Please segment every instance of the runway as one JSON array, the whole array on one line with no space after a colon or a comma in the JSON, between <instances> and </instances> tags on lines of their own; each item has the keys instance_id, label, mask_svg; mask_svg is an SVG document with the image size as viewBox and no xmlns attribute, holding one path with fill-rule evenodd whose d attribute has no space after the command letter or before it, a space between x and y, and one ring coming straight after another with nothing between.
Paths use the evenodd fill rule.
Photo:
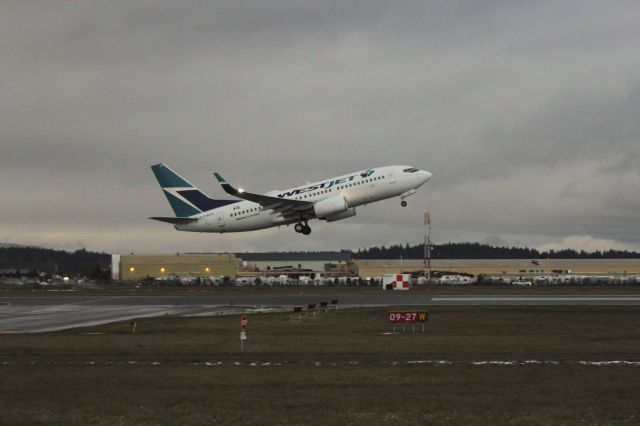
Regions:
<instances>
[{"instance_id":1,"label":"runway","mask_svg":"<svg viewBox=\"0 0 640 426\"><path fill-rule=\"evenodd\" d=\"M338 307L397 306L430 306L439 305L459 306L534 305L539 306L620 305L640 305L640 296L630 295L600 295L577 296L567 295L557 296L547 295L523 296L503 295L439 295L435 296L408 294L348 295L331 296L327 295L277 294L258 295L254 294L217 295L203 294L188 295L120 295L116 296L94 295L54 295L11 297L0 297L0 333L45 332L167 314L184 316L225 314L268 309L287 310L294 307L338 299Z\"/></svg>"}]
</instances>

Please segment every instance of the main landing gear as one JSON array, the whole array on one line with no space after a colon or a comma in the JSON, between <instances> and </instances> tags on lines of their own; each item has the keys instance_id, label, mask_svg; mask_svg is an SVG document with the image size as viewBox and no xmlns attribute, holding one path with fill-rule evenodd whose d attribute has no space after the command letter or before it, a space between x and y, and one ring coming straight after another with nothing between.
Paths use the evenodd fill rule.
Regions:
<instances>
[{"instance_id":1,"label":"main landing gear","mask_svg":"<svg viewBox=\"0 0 640 426\"><path fill-rule=\"evenodd\" d=\"M302 235L307 235L311 234L311 229L308 225L306 220L301 219L301 221L297 223L294 227L295 232L300 233L304 234Z\"/></svg>"}]
</instances>

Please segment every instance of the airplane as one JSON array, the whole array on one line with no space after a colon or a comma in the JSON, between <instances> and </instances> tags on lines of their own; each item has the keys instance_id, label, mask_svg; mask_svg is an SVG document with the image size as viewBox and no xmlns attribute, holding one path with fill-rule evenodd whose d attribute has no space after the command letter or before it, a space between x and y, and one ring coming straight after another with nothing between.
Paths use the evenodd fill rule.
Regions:
<instances>
[{"instance_id":1,"label":"airplane","mask_svg":"<svg viewBox=\"0 0 640 426\"><path fill-rule=\"evenodd\" d=\"M425 170L420 170L411 166L386 166L364 170L284 190L273 190L263 195L233 187L218 173L213 174L226 193L241 200L212 199L164 164L150 166L176 216L177 217L151 217L150 219L173 224L175 229L180 231L222 233L251 231L295 223L294 231L306 235L312 234L308 220L317 219L331 222L348 218L356 215L356 207L399 196L402 208L407 206L406 198L414 194L418 188L429 180L432 174Z\"/></svg>"}]
</instances>

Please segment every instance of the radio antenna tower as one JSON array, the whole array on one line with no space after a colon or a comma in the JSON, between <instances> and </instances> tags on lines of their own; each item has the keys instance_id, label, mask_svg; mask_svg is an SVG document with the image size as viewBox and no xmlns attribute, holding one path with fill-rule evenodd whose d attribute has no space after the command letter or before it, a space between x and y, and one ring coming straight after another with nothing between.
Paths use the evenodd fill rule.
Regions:
<instances>
[{"instance_id":1,"label":"radio antenna tower","mask_svg":"<svg viewBox=\"0 0 640 426\"><path fill-rule=\"evenodd\" d=\"M431 239L431 233L432 229L431 222L430 213L427 208L424 211L424 224L425 228L424 245L424 273L425 281L427 285L431 286L431 277L432 273L431 260L431 250L432 246Z\"/></svg>"}]
</instances>

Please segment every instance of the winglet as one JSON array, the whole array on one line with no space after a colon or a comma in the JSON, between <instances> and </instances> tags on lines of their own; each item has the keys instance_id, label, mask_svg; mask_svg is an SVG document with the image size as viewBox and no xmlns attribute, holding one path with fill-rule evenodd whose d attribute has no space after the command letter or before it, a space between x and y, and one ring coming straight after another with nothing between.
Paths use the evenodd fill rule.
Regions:
<instances>
[{"instance_id":1,"label":"winglet","mask_svg":"<svg viewBox=\"0 0 640 426\"><path fill-rule=\"evenodd\" d=\"M240 191L239 191L234 188L229 184L226 181L221 175L215 172L213 174L221 185L225 192L231 195L237 196Z\"/></svg>"},{"instance_id":2,"label":"winglet","mask_svg":"<svg viewBox=\"0 0 640 426\"><path fill-rule=\"evenodd\" d=\"M215 176L219 183L223 184L226 183L226 180L219 174L215 172L214 171L214 176Z\"/></svg>"}]
</instances>

